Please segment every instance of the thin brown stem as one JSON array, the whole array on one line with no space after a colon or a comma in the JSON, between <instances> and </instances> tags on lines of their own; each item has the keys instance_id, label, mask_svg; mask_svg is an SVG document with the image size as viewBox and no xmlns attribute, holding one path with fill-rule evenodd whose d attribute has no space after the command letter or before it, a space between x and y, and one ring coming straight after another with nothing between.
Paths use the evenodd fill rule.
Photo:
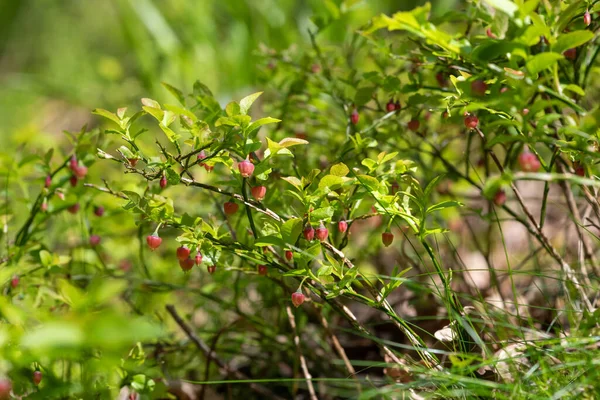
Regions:
<instances>
[{"instance_id":1,"label":"thin brown stem","mask_svg":"<svg viewBox=\"0 0 600 400\"><path fill-rule=\"evenodd\" d=\"M307 386L310 396L310 400L318 400L312 381L312 377L308 368L305 357L303 356L296 324L294 315L290 306L288 305L286 309L287 314L290 325L294 334L294 343L295 343L301 367Z\"/></svg>"},{"instance_id":2,"label":"thin brown stem","mask_svg":"<svg viewBox=\"0 0 600 400\"><path fill-rule=\"evenodd\" d=\"M361 387L356 375L356 372L351 363L343 347L339 341L337 337L331 329L327 320L323 315L319 308L315 308L319 316L321 322L326 332L333 347L343 361L346 368L350 376L357 382L356 386L358 393L361 393Z\"/></svg>"}]
</instances>

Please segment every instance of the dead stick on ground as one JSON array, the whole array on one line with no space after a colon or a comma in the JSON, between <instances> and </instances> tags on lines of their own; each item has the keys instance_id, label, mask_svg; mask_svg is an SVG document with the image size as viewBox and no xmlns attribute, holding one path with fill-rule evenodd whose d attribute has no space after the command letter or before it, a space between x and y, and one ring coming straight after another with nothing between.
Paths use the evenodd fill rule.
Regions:
<instances>
[{"instance_id":1,"label":"dead stick on ground","mask_svg":"<svg viewBox=\"0 0 600 400\"><path fill-rule=\"evenodd\" d=\"M226 375L231 376L239 380L246 380L250 379L246 375L239 371L231 368L213 352L211 356L211 348L199 338L179 315L173 305L166 305L166 309L175 321L199 350L207 357L211 357L219 367ZM268 398L278 400L284 400L284 399L276 395L269 389L262 385L254 383L249 383L250 388L257 393Z\"/></svg>"},{"instance_id":2,"label":"dead stick on ground","mask_svg":"<svg viewBox=\"0 0 600 400\"><path fill-rule=\"evenodd\" d=\"M340 357L343 361L345 366L349 373L350 377L352 377L357 383L356 387L359 394L361 391L361 387L356 375L356 372L351 363L344 349L339 341L337 337L330 328L327 319L323 315L319 309L315 307L319 315L319 317L324 328L331 341L332 345Z\"/></svg>"},{"instance_id":3,"label":"dead stick on ground","mask_svg":"<svg viewBox=\"0 0 600 400\"><path fill-rule=\"evenodd\" d=\"M312 376L311 376L305 359L302 353L299 336L297 332L296 324L294 315L290 306L286 306L286 309L289 321L294 334L294 343L295 343L300 361L302 371L306 381L311 400L318 400L317 396L312 383Z\"/></svg>"}]
</instances>

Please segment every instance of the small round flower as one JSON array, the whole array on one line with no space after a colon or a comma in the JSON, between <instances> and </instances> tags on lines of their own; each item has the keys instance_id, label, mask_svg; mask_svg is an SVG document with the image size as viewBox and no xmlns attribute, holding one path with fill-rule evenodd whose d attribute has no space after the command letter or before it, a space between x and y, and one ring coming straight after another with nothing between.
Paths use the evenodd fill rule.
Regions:
<instances>
[{"instance_id":1,"label":"small round flower","mask_svg":"<svg viewBox=\"0 0 600 400\"><path fill-rule=\"evenodd\" d=\"M184 271L188 271L192 269L194 265L194 260L188 257L188 258L181 260L180 258L179 263L179 264L182 270Z\"/></svg>"},{"instance_id":2,"label":"small round flower","mask_svg":"<svg viewBox=\"0 0 600 400\"><path fill-rule=\"evenodd\" d=\"M82 165L77 165L74 169L73 167L73 172L78 179L82 179L86 176L88 172L88 168Z\"/></svg>"},{"instance_id":3,"label":"small round flower","mask_svg":"<svg viewBox=\"0 0 600 400\"><path fill-rule=\"evenodd\" d=\"M101 240L101 237L98 235L94 235L96 234L92 235L91 235L89 239L89 242L92 247L94 247L100 244Z\"/></svg>"},{"instance_id":4,"label":"small round flower","mask_svg":"<svg viewBox=\"0 0 600 400\"><path fill-rule=\"evenodd\" d=\"M152 249L150 250L154 250L160 246L162 242L162 238L161 238L157 235L154 234L147 236L146 239L148 246Z\"/></svg>"},{"instance_id":5,"label":"small round flower","mask_svg":"<svg viewBox=\"0 0 600 400\"><path fill-rule=\"evenodd\" d=\"M565 57L566 58L570 60L575 60L577 56L577 52L576 48L571 48L564 51L563 54Z\"/></svg>"},{"instance_id":6,"label":"small round flower","mask_svg":"<svg viewBox=\"0 0 600 400\"><path fill-rule=\"evenodd\" d=\"M34 385L38 386L40 383L42 379L42 372L38 370L35 370L33 374L33 381Z\"/></svg>"},{"instance_id":7,"label":"small round flower","mask_svg":"<svg viewBox=\"0 0 600 400\"><path fill-rule=\"evenodd\" d=\"M518 158L518 163L522 171L527 172L536 172L541 168L541 164L537 156L530 151L526 150L521 153Z\"/></svg>"},{"instance_id":8,"label":"small round flower","mask_svg":"<svg viewBox=\"0 0 600 400\"><path fill-rule=\"evenodd\" d=\"M342 220L338 222L338 229L340 233L344 233L346 232L348 228L348 223L344 220Z\"/></svg>"},{"instance_id":9,"label":"small round flower","mask_svg":"<svg viewBox=\"0 0 600 400\"><path fill-rule=\"evenodd\" d=\"M239 208L238 204L232 201L227 201L229 202L224 203L224 213L227 215L231 215L235 214L238 210Z\"/></svg>"},{"instance_id":10,"label":"small round flower","mask_svg":"<svg viewBox=\"0 0 600 400\"><path fill-rule=\"evenodd\" d=\"M78 160L76 154L72 155L70 160L69 163L69 168L72 170L76 168L78 164Z\"/></svg>"},{"instance_id":11,"label":"small round flower","mask_svg":"<svg viewBox=\"0 0 600 400\"><path fill-rule=\"evenodd\" d=\"M94 214L99 217L101 217L103 216L105 211L104 207L100 206L96 206L95 208L94 206Z\"/></svg>"},{"instance_id":12,"label":"small round flower","mask_svg":"<svg viewBox=\"0 0 600 400\"><path fill-rule=\"evenodd\" d=\"M437 72L435 76L437 82L440 87L446 87L448 84L448 80L443 72Z\"/></svg>"},{"instance_id":13,"label":"small round flower","mask_svg":"<svg viewBox=\"0 0 600 400\"><path fill-rule=\"evenodd\" d=\"M264 186L254 186L256 187L252 187L251 192L252 196L258 201L262 201L264 198L266 194L267 188Z\"/></svg>"},{"instance_id":14,"label":"small round flower","mask_svg":"<svg viewBox=\"0 0 600 400\"><path fill-rule=\"evenodd\" d=\"M259 275L263 275L263 276L267 274L267 269L266 265L258 265L258 269L257 267L258 273Z\"/></svg>"},{"instance_id":15,"label":"small round flower","mask_svg":"<svg viewBox=\"0 0 600 400\"><path fill-rule=\"evenodd\" d=\"M355 125L359 122L360 116L357 110L355 109L354 108L351 114L350 119L352 124Z\"/></svg>"},{"instance_id":16,"label":"small round flower","mask_svg":"<svg viewBox=\"0 0 600 400\"><path fill-rule=\"evenodd\" d=\"M12 384L12 382L7 378L0 378L0 400L7 400L11 398Z\"/></svg>"},{"instance_id":17,"label":"small round flower","mask_svg":"<svg viewBox=\"0 0 600 400\"><path fill-rule=\"evenodd\" d=\"M293 258L293 252L290 250L286 250L285 253L285 257L287 261L291 261Z\"/></svg>"},{"instance_id":18,"label":"small round flower","mask_svg":"<svg viewBox=\"0 0 600 400\"><path fill-rule=\"evenodd\" d=\"M391 245L394 239L394 237L393 233L387 231L383 233L382 234L382 243L383 243L385 247L387 247Z\"/></svg>"},{"instance_id":19,"label":"small round flower","mask_svg":"<svg viewBox=\"0 0 600 400\"><path fill-rule=\"evenodd\" d=\"M471 84L471 91L474 95L479 96L484 96L486 91L487 91L487 84L482 80L479 79L474 81Z\"/></svg>"},{"instance_id":20,"label":"small round flower","mask_svg":"<svg viewBox=\"0 0 600 400\"><path fill-rule=\"evenodd\" d=\"M585 25L588 26L590 25L592 20L591 15L589 12L589 11L586 10L585 14L584 12L583 20Z\"/></svg>"},{"instance_id":21,"label":"small round flower","mask_svg":"<svg viewBox=\"0 0 600 400\"><path fill-rule=\"evenodd\" d=\"M573 165L575 174L581 177L584 177L585 175L585 169L583 165L579 162L575 162Z\"/></svg>"},{"instance_id":22,"label":"small round flower","mask_svg":"<svg viewBox=\"0 0 600 400\"><path fill-rule=\"evenodd\" d=\"M494 204L498 206L501 206L505 204L507 197L507 196L504 190L500 189L495 193L493 200Z\"/></svg>"},{"instance_id":23,"label":"small round flower","mask_svg":"<svg viewBox=\"0 0 600 400\"><path fill-rule=\"evenodd\" d=\"M197 160L200 161L206 158L207 157L205 152L203 149L197 156ZM201 166L204 166L205 164L201 162L199 162L200 167Z\"/></svg>"},{"instance_id":24,"label":"small round flower","mask_svg":"<svg viewBox=\"0 0 600 400\"><path fill-rule=\"evenodd\" d=\"M321 224L315 231L315 235L318 240L322 242L326 240L327 240L328 234L328 230L321 222Z\"/></svg>"},{"instance_id":25,"label":"small round flower","mask_svg":"<svg viewBox=\"0 0 600 400\"><path fill-rule=\"evenodd\" d=\"M253 173L255 168L253 164L248 160L244 160L238 163L238 169L240 173L243 178L249 178Z\"/></svg>"},{"instance_id":26,"label":"small round flower","mask_svg":"<svg viewBox=\"0 0 600 400\"><path fill-rule=\"evenodd\" d=\"M305 296L302 292L298 291L293 293L292 292L291 300L292 298L292 302L295 307L299 307L305 300Z\"/></svg>"},{"instance_id":27,"label":"small round flower","mask_svg":"<svg viewBox=\"0 0 600 400\"><path fill-rule=\"evenodd\" d=\"M396 110L396 104L390 99L386 105L386 110L387 112L391 112Z\"/></svg>"},{"instance_id":28,"label":"small round flower","mask_svg":"<svg viewBox=\"0 0 600 400\"><path fill-rule=\"evenodd\" d=\"M464 123L467 128L470 129L474 129L478 127L479 122L478 118L474 115L467 115L464 119Z\"/></svg>"},{"instance_id":29,"label":"small round flower","mask_svg":"<svg viewBox=\"0 0 600 400\"><path fill-rule=\"evenodd\" d=\"M306 225L306 226L303 231L303 235L304 237L307 241L311 241L313 240L315 235L315 231L313 227L310 225Z\"/></svg>"},{"instance_id":30,"label":"small round flower","mask_svg":"<svg viewBox=\"0 0 600 400\"><path fill-rule=\"evenodd\" d=\"M185 260L190 257L190 252L191 252L189 248L185 246L181 246L177 248L176 253L177 258L181 261L181 260Z\"/></svg>"},{"instance_id":31,"label":"small round flower","mask_svg":"<svg viewBox=\"0 0 600 400\"><path fill-rule=\"evenodd\" d=\"M414 132L415 132L419 129L420 125L420 123L418 120L414 119L410 120L407 125L408 129Z\"/></svg>"}]
</instances>

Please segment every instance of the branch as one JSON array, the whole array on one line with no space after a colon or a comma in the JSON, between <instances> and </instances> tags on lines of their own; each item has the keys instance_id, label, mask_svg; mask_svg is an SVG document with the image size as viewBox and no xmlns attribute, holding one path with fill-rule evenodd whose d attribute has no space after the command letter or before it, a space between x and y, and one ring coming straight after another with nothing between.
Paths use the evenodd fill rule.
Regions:
<instances>
[{"instance_id":1,"label":"branch","mask_svg":"<svg viewBox=\"0 0 600 400\"><path fill-rule=\"evenodd\" d=\"M356 375L356 372L351 363L343 347L339 341L337 337L330 328L327 319L323 315L320 309L316 308L318 314L320 319L321 323L330 339L332 345L340 357L343 361L345 366L348 371L349 375L357 382L356 387L359 394L361 391L361 387Z\"/></svg>"},{"instance_id":2,"label":"branch","mask_svg":"<svg viewBox=\"0 0 600 400\"><path fill-rule=\"evenodd\" d=\"M113 191L113 190L109 188L105 180L105 187L101 187L94 184L88 183L84 183L84 187L89 187L102 192L107 193L119 198L127 200L129 198L122 193Z\"/></svg>"},{"instance_id":3,"label":"branch","mask_svg":"<svg viewBox=\"0 0 600 400\"><path fill-rule=\"evenodd\" d=\"M166 305L166 309L174 320L199 350L207 357L211 357L223 372L227 375L239 380L246 380L250 379L246 375L234 368L231 368L226 362L222 360L214 353L211 355L211 348L199 338L179 315L173 305ZM255 383L250 383L249 385L251 389L257 393L270 399L285 400L278 396L265 386Z\"/></svg>"},{"instance_id":4,"label":"branch","mask_svg":"<svg viewBox=\"0 0 600 400\"><path fill-rule=\"evenodd\" d=\"M286 310L291 327L294 333L294 343L295 343L300 361L302 371L306 381L311 400L318 400L317 396L312 383L312 377L309 372L307 364L302 352L300 344L300 339L298 334L294 316L292 312L290 305L286 306Z\"/></svg>"},{"instance_id":5,"label":"branch","mask_svg":"<svg viewBox=\"0 0 600 400\"><path fill-rule=\"evenodd\" d=\"M187 178L182 178L181 182L189 186L199 187L225 196L233 197L241 202L247 206L270 217L278 222L282 222L285 220L273 211L252 200L245 200L243 196L235 193L229 192L213 186L197 182L191 179Z\"/></svg>"},{"instance_id":6,"label":"branch","mask_svg":"<svg viewBox=\"0 0 600 400\"><path fill-rule=\"evenodd\" d=\"M249 222L254 237L254 241L258 239L258 233L252 216L251 209L248 202L247 191L246 193L247 179L243 177L242 185L242 189L241 187L243 199L245 206L246 212Z\"/></svg>"}]
</instances>

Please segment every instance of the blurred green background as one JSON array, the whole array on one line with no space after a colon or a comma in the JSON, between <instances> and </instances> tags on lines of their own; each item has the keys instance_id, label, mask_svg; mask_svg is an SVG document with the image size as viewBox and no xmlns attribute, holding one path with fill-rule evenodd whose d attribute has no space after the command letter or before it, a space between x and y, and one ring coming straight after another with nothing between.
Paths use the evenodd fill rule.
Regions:
<instances>
[{"instance_id":1,"label":"blurred green background","mask_svg":"<svg viewBox=\"0 0 600 400\"><path fill-rule=\"evenodd\" d=\"M90 110L97 107L115 109L144 97L165 98L169 96L159 84L166 81L187 91L196 79L203 80L224 103L234 97L248 94L254 90L260 59L255 52L262 43L270 48L283 49L293 45L303 46L309 43L307 29L315 29L314 18L334 21L320 34L320 39L335 42L343 41L348 29L359 27L377 13L410 9L425 2L412 0L197 0L0 0L0 134L6 146L12 147L35 140L38 146L52 145L61 130L77 131L91 119ZM439 14L450 8L457 0L440 0L433 9Z\"/></svg>"}]
</instances>

